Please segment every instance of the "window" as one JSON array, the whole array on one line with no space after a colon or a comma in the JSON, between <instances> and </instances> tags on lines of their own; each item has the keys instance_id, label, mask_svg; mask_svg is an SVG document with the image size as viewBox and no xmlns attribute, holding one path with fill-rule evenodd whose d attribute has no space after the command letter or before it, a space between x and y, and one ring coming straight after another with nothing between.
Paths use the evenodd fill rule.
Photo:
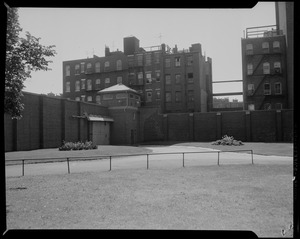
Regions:
<instances>
[{"instance_id":1,"label":"window","mask_svg":"<svg viewBox=\"0 0 300 239\"><path fill-rule=\"evenodd\" d=\"M273 44L273 51L275 52L279 52L280 50L280 42L278 41L274 41Z\"/></svg>"},{"instance_id":2,"label":"window","mask_svg":"<svg viewBox=\"0 0 300 239\"><path fill-rule=\"evenodd\" d=\"M85 89L85 79L81 79L81 89Z\"/></svg>"},{"instance_id":3,"label":"window","mask_svg":"<svg viewBox=\"0 0 300 239\"><path fill-rule=\"evenodd\" d=\"M180 74L176 74L175 77L175 82L176 84L180 84L181 82L181 75Z\"/></svg>"},{"instance_id":4,"label":"window","mask_svg":"<svg viewBox=\"0 0 300 239\"><path fill-rule=\"evenodd\" d=\"M271 104L269 103L265 103L264 106L264 110L271 110Z\"/></svg>"},{"instance_id":5,"label":"window","mask_svg":"<svg viewBox=\"0 0 300 239\"><path fill-rule=\"evenodd\" d=\"M265 83L264 86L264 95L270 95L271 94L271 90L270 83Z\"/></svg>"},{"instance_id":6,"label":"window","mask_svg":"<svg viewBox=\"0 0 300 239\"><path fill-rule=\"evenodd\" d=\"M105 78L105 84L110 84L110 78Z\"/></svg>"},{"instance_id":7,"label":"window","mask_svg":"<svg viewBox=\"0 0 300 239\"><path fill-rule=\"evenodd\" d=\"M251 44L246 44L246 55L252 55L253 53L253 45Z\"/></svg>"},{"instance_id":8,"label":"window","mask_svg":"<svg viewBox=\"0 0 300 239\"><path fill-rule=\"evenodd\" d=\"M92 96L88 96L87 99L88 102L92 102Z\"/></svg>"},{"instance_id":9,"label":"window","mask_svg":"<svg viewBox=\"0 0 300 239\"><path fill-rule=\"evenodd\" d=\"M66 82L66 88L65 92L70 92L70 82Z\"/></svg>"},{"instance_id":10,"label":"window","mask_svg":"<svg viewBox=\"0 0 300 239\"><path fill-rule=\"evenodd\" d=\"M248 95L253 95L254 93L254 84L248 84Z\"/></svg>"},{"instance_id":11,"label":"window","mask_svg":"<svg viewBox=\"0 0 300 239\"><path fill-rule=\"evenodd\" d=\"M85 66L84 68L85 64L83 61L81 64L81 73L84 73L85 72L85 68L84 70Z\"/></svg>"},{"instance_id":12,"label":"window","mask_svg":"<svg viewBox=\"0 0 300 239\"><path fill-rule=\"evenodd\" d=\"M81 101L84 102L85 100L85 95L81 95Z\"/></svg>"},{"instance_id":13,"label":"window","mask_svg":"<svg viewBox=\"0 0 300 239\"><path fill-rule=\"evenodd\" d=\"M165 75L165 83L168 85L172 84L171 83L171 75L167 74L169 75Z\"/></svg>"},{"instance_id":14,"label":"window","mask_svg":"<svg viewBox=\"0 0 300 239\"><path fill-rule=\"evenodd\" d=\"M154 55L154 60L155 64L159 64L160 62L160 53L159 52L155 52Z\"/></svg>"},{"instance_id":15,"label":"window","mask_svg":"<svg viewBox=\"0 0 300 239\"><path fill-rule=\"evenodd\" d=\"M134 65L134 56L132 55L128 55L128 59L127 57L128 63L128 67L133 67Z\"/></svg>"},{"instance_id":16,"label":"window","mask_svg":"<svg viewBox=\"0 0 300 239\"><path fill-rule=\"evenodd\" d=\"M75 91L80 91L80 82L78 79L75 83Z\"/></svg>"},{"instance_id":17,"label":"window","mask_svg":"<svg viewBox=\"0 0 300 239\"><path fill-rule=\"evenodd\" d=\"M181 102L181 92L177 91L176 93L175 91L175 102Z\"/></svg>"},{"instance_id":18,"label":"window","mask_svg":"<svg viewBox=\"0 0 300 239\"><path fill-rule=\"evenodd\" d=\"M263 74L270 74L270 64L268 62L264 62L266 63L263 63Z\"/></svg>"},{"instance_id":19,"label":"window","mask_svg":"<svg viewBox=\"0 0 300 239\"><path fill-rule=\"evenodd\" d=\"M101 80L100 79L96 79L96 88L97 90L100 89Z\"/></svg>"},{"instance_id":20,"label":"window","mask_svg":"<svg viewBox=\"0 0 300 239\"><path fill-rule=\"evenodd\" d=\"M97 95L96 98L96 103L100 104L101 103L101 99L100 95Z\"/></svg>"},{"instance_id":21,"label":"window","mask_svg":"<svg viewBox=\"0 0 300 239\"><path fill-rule=\"evenodd\" d=\"M274 86L275 86L275 94L282 94L282 90L281 83L280 82L276 82Z\"/></svg>"},{"instance_id":22,"label":"window","mask_svg":"<svg viewBox=\"0 0 300 239\"><path fill-rule=\"evenodd\" d=\"M247 66L247 75L252 75L253 73L253 64L252 63L248 63Z\"/></svg>"},{"instance_id":23,"label":"window","mask_svg":"<svg viewBox=\"0 0 300 239\"><path fill-rule=\"evenodd\" d=\"M142 54L138 54L137 57L137 65L139 66L143 66L143 55Z\"/></svg>"},{"instance_id":24,"label":"window","mask_svg":"<svg viewBox=\"0 0 300 239\"><path fill-rule=\"evenodd\" d=\"M122 76L118 76L117 79L117 84L122 84Z\"/></svg>"},{"instance_id":25,"label":"window","mask_svg":"<svg viewBox=\"0 0 300 239\"><path fill-rule=\"evenodd\" d=\"M138 84L141 85L143 84L143 72L138 72Z\"/></svg>"},{"instance_id":26,"label":"window","mask_svg":"<svg viewBox=\"0 0 300 239\"><path fill-rule=\"evenodd\" d=\"M156 76L156 81L159 82L160 82L160 71L157 71L155 72Z\"/></svg>"},{"instance_id":27,"label":"window","mask_svg":"<svg viewBox=\"0 0 300 239\"><path fill-rule=\"evenodd\" d=\"M95 71L96 73L100 73L100 62L96 62L95 65Z\"/></svg>"},{"instance_id":28,"label":"window","mask_svg":"<svg viewBox=\"0 0 300 239\"><path fill-rule=\"evenodd\" d=\"M263 53L269 53L269 43L268 42L264 42L263 41L262 46Z\"/></svg>"},{"instance_id":29,"label":"window","mask_svg":"<svg viewBox=\"0 0 300 239\"><path fill-rule=\"evenodd\" d=\"M108 62L107 60L104 64L104 71L108 71L110 64L109 60Z\"/></svg>"},{"instance_id":30,"label":"window","mask_svg":"<svg viewBox=\"0 0 300 239\"><path fill-rule=\"evenodd\" d=\"M146 94L146 102L152 102L152 91L147 91Z\"/></svg>"},{"instance_id":31,"label":"window","mask_svg":"<svg viewBox=\"0 0 300 239\"><path fill-rule=\"evenodd\" d=\"M151 53L145 55L146 59L144 60L146 60L145 64L146 66L150 66L151 64Z\"/></svg>"},{"instance_id":32,"label":"window","mask_svg":"<svg viewBox=\"0 0 300 239\"><path fill-rule=\"evenodd\" d=\"M151 72L146 72L146 84L151 84L152 83Z\"/></svg>"},{"instance_id":33,"label":"window","mask_svg":"<svg viewBox=\"0 0 300 239\"><path fill-rule=\"evenodd\" d=\"M92 64L91 63L87 63L87 67L86 72L88 74L92 73Z\"/></svg>"},{"instance_id":34,"label":"window","mask_svg":"<svg viewBox=\"0 0 300 239\"><path fill-rule=\"evenodd\" d=\"M193 83L194 81L193 77L193 73L188 73L188 75L187 73L188 83Z\"/></svg>"},{"instance_id":35,"label":"window","mask_svg":"<svg viewBox=\"0 0 300 239\"><path fill-rule=\"evenodd\" d=\"M79 75L80 73L80 66L81 65L77 64L75 66L75 75Z\"/></svg>"},{"instance_id":36,"label":"window","mask_svg":"<svg viewBox=\"0 0 300 239\"><path fill-rule=\"evenodd\" d=\"M281 73L281 63L279 62L274 62L274 72L277 73Z\"/></svg>"},{"instance_id":37,"label":"window","mask_svg":"<svg viewBox=\"0 0 300 239\"><path fill-rule=\"evenodd\" d=\"M253 104L248 104L248 110L255 110L255 105Z\"/></svg>"},{"instance_id":38,"label":"window","mask_svg":"<svg viewBox=\"0 0 300 239\"><path fill-rule=\"evenodd\" d=\"M126 99L127 98L127 94L125 93L119 93L117 94L116 95L116 99Z\"/></svg>"},{"instance_id":39,"label":"window","mask_svg":"<svg viewBox=\"0 0 300 239\"><path fill-rule=\"evenodd\" d=\"M89 79L87 81L87 90L92 90L92 81L93 80Z\"/></svg>"},{"instance_id":40,"label":"window","mask_svg":"<svg viewBox=\"0 0 300 239\"><path fill-rule=\"evenodd\" d=\"M175 67L180 67L180 57L175 57Z\"/></svg>"},{"instance_id":41,"label":"window","mask_svg":"<svg viewBox=\"0 0 300 239\"><path fill-rule=\"evenodd\" d=\"M113 99L113 95L111 94L104 94L103 96L103 100L109 100Z\"/></svg>"},{"instance_id":42,"label":"window","mask_svg":"<svg viewBox=\"0 0 300 239\"><path fill-rule=\"evenodd\" d=\"M165 67L168 68L171 66L170 62L170 58L166 58L165 61Z\"/></svg>"},{"instance_id":43,"label":"window","mask_svg":"<svg viewBox=\"0 0 300 239\"><path fill-rule=\"evenodd\" d=\"M171 92L166 92L165 94L165 98L166 102L171 102Z\"/></svg>"},{"instance_id":44,"label":"window","mask_svg":"<svg viewBox=\"0 0 300 239\"><path fill-rule=\"evenodd\" d=\"M121 60L117 60L116 65L117 65L116 69L117 67L117 70L122 70L122 61Z\"/></svg>"},{"instance_id":45,"label":"window","mask_svg":"<svg viewBox=\"0 0 300 239\"><path fill-rule=\"evenodd\" d=\"M190 90L188 92L188 102L194 102L194 91Z\"/></svg>"},{"instance_id":46,"label":"window","mask_svg":"<svg viewBox=\"0 0 300 239\"><path fill-rule=\"evenodd\" d=\"M187 56L187 65L190 66L193 64L193 56Z\"/></svg>"},{"instance_id":47,"label":"window","mask_svg":"<svg viewBox=\"0 0 300 239\"><path fill-rule=\"evenodd\" d=\"M68 64L65 69L66 69L66 73L65 71L66 75L66 76L70 76L70 66Z\"/></svg>"},{"instance_id":48,"label":"window","mask_svg":"<svg viewBox=\"0 0 300 239\"><path fill-rule=\"evenodd\" d=\"M75 99L76 101L80 101L80 97L76 97Z\"/></svg>"},{"instance_id":49,"label":"window","mask_svg":"<svg viewBox=\"0 0 300 239\"><path fill-rule=\"evenodd\" d=\"M160 97L161 93L160 89L156 89L156 100L160 100L160 99L161 95Z\"/></svg>"}]
</instances>

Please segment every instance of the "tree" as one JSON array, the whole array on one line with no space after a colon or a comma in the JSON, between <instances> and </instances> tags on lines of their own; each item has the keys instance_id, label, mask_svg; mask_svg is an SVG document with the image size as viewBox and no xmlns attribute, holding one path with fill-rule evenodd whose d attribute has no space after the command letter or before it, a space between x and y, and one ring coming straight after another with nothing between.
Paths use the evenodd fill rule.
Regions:
<instances>
[{"instance_id":1,"label":"tree","mask_svg":"<svg viewBox=\"0 0 300 239\"><path fill-rule=\"evenodd\" d=\"M31 77L31 72L41 70L51 70L48 66L52 61L46 59L46 57L53 57L57 52L53 49L55 45L48 46L44 46L39 43L40 38L33 37L29 32L26 32L26 39L18 36L22 30L18 21L18 8L7 8L7 20L6 43L6 55L5 78L4 112L10 114L14 118L21 118L24 105L21 100L22 94L22 90L24 87L24 82L26 79Z\"/></svg>"}]
</instances>

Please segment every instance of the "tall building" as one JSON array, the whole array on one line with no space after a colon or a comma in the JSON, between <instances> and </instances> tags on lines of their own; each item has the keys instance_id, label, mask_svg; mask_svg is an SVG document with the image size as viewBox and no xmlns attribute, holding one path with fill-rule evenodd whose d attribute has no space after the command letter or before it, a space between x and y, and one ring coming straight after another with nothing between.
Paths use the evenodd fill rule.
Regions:
<instances>
[{"instance_id":1,"label":"tall building","mask_svg":"<svg viewBox=\"0 0 300 239\"><path fill-rule=\"evenodd\" d=\"M276 23L277 29L280 29L283 33L284 36L285 34L286 41L287 51L286 49L287 67L287 79L288 101L288 108L293 109L294 103L293 105L294 97L294 57L293 59L294 53L294 2L275 2L276 19Z\"/></svg>"},{"instance_id":2,"label":"tall building","mask_svg":"<svg viewBox=\"0 0 300 239\"><path fill-rule=\"evenodd\" d=\"M243 84L243 92L244 110L259 110L282 109L288 109L288 100L287 75L286 52L286 39L281 30L279 30L275 25L270 26L264 26L247 28L245 38L241 40L242 50Z\"/></svg>"},{"instance_id":3,"label":"tall building","mask_svg":"<svg viewBox=\"0 0 300 239\"><path fill-rule=\"evenodd\" d=\"M212 103L212 63L211 58L203 56L200 43L193 44L188 49L182 50L178 50L176 45L173 49L164 44L158 46L144 47L140 47L140 40L133 36L123 38L123 43L124 51L119 51L111 52L109 48L105 46L105 57L99 57L95 55L91 58L66 61L63 62L63 97L68 98L72 100L83 101L105 105L98 93L99 91L117 84L121 83L133 89L139 94L142 107L158 107L162 113L175 112L208 112Z\"/></svg>"}]
</instances>

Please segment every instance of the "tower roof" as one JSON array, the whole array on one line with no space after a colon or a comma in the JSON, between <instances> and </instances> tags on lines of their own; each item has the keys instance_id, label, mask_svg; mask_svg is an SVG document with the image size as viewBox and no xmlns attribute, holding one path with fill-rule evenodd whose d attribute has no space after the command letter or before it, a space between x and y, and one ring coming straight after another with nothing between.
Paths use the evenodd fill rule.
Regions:
<instances>
[{"instance_id":1,"label":"tower roof","mask_svg":"<svg viewBox=\"0 0 300 239\"><path fill-rule=\"evenodd\" d=\"M125 92L129 91L135 93L136 93L138 92L134 90L120 83L112 86L99 91L96 93L109 93L118 92L122 92L126 91Z\"/></svg>"}]
</instances>

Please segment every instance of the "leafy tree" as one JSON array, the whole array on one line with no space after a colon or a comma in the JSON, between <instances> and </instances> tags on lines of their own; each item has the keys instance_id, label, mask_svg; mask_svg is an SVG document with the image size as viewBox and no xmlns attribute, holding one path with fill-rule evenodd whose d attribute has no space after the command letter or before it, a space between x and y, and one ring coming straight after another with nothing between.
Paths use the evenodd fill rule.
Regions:
<instances>
[{"instance_id":1,"label":"leafy tree","mask_svg":"<svg viewBox=\"0 0 300 239\"><path fill-rule=\"evenodd\" d=\"M52 61L46 59L46 57L53 57L57 52L53 49L55 45L48 46L44 46L39 43L40 38L33 37L29 32L26 32L26 39L18 36L22 30L18 21L18 8L7 8L7 20L6 43L6 55L5 78L5 83L4 112L10 114L14 118L20 118L22 117L21 113L24 108L24 104L21 102L22 90L24 87L24 82L26 79L31 77L31 72L41 70L51 70L48 66Z\"/></svg>"}]
</instances>

